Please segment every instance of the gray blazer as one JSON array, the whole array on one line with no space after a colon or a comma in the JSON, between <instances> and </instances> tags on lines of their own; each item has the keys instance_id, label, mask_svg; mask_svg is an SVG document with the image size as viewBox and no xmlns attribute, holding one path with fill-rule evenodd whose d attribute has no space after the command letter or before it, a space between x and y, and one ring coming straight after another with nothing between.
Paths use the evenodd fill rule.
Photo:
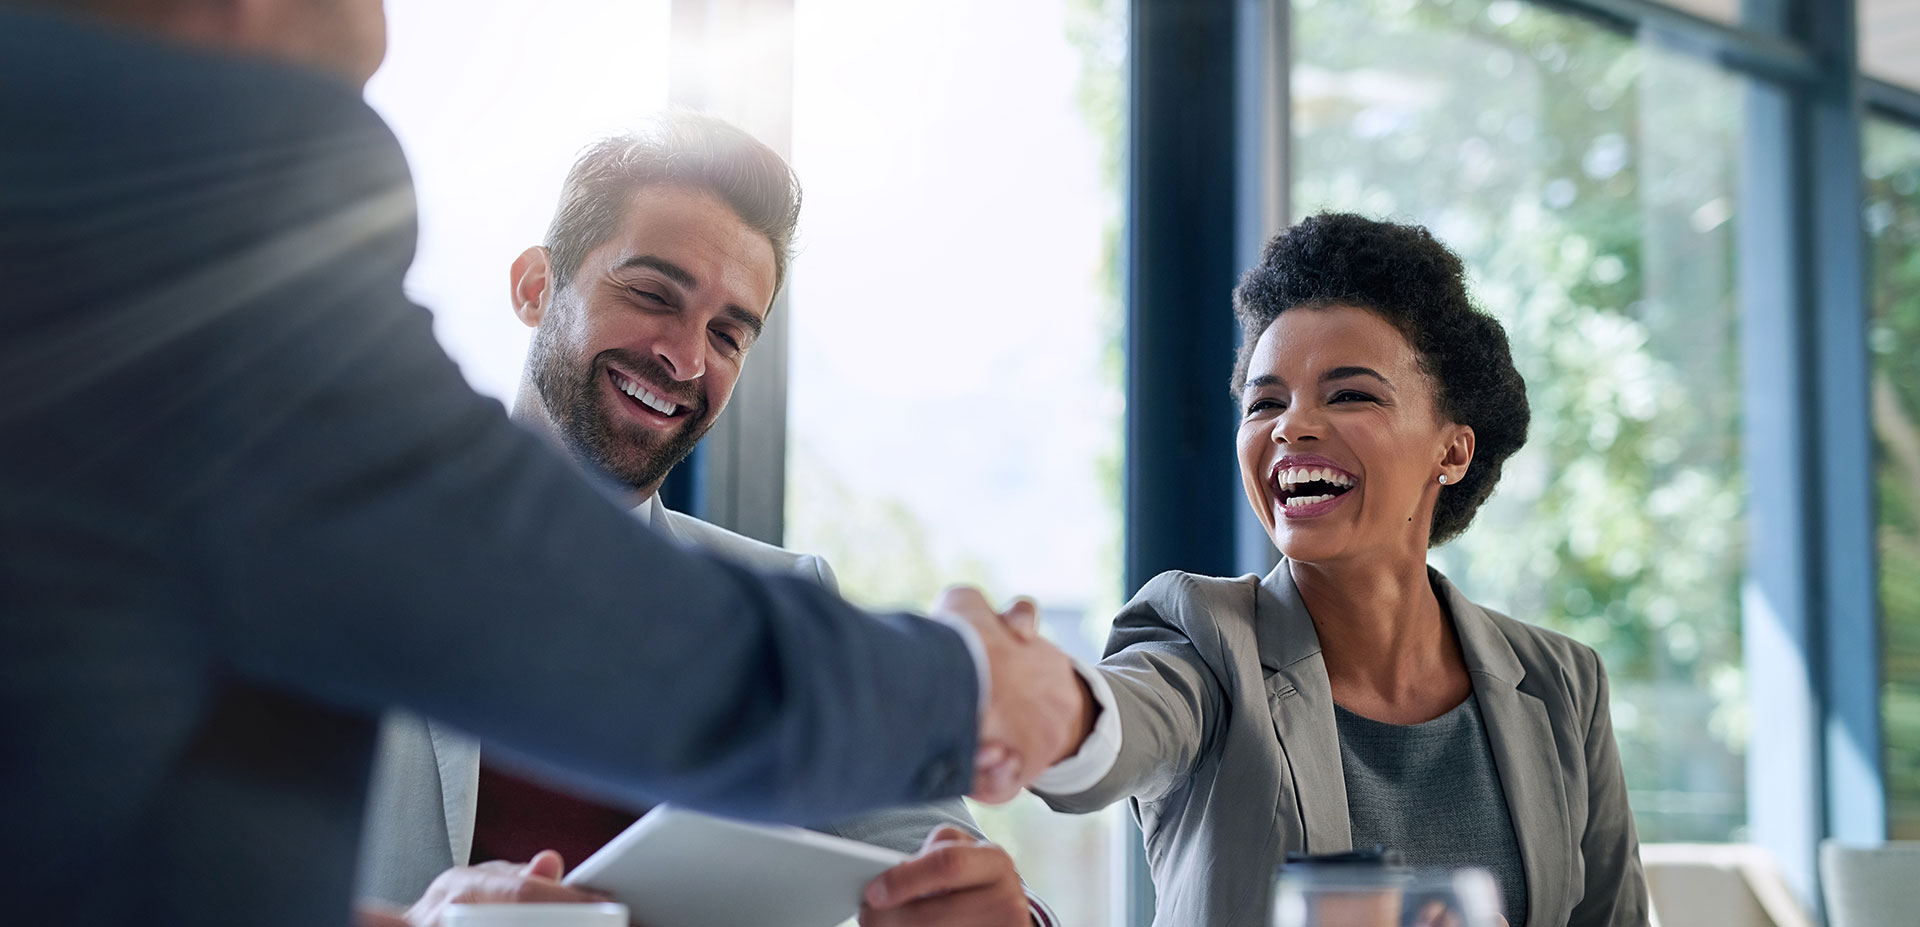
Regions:
<instances>
[{"instance_id":1,"label":"gray blazer","mask_svg":"<svg viewBox=\"0 0 1920 927\"><path fill-rule=\"evenodd\" d=\"M398 712L383 720L367 809L359 871L359 896L402 906L417 900L436 876L452 866L468 864L472 845L480 761L479 742L441 723ZM645 504L647 521L658 531L683 545L695 546L761 572L797 574L837 592L834 575L822 557L790 552L665 508L656 495ZM910 853L918 849L928 832L942 824L954 824L978 835L979 830L960 798L867 813L817 830Z\"/></svg>"},{"instance_id":2,"label":"gray blazer","mask_svg":"<svg viewBox=\"0 0 1920 927\"><path fill-rule=\"evenodd\" d=\"M1085 793L1041 796L1057 810L1086 813L1127 797L1143 829L1157 894L1155 925L1266 925L1264 905L1273 873L1289 851L1328 853L1352 849L1345 786L1330 685L1314 627L1284 561L1266 577L1217 578L1172 572L1154 578L1115 620L1100 670L1111 685L1122 727L1120 754L1110 774ZM1470 603L1440 573L1430 570L1431 583L1454 620L1511 816L1528 884L1528 923L1533 927L1647 925L1648 903L1624 778L1612 734L1604 669L1593 650L1559 635Z\"/></svg>"}]
</instances>

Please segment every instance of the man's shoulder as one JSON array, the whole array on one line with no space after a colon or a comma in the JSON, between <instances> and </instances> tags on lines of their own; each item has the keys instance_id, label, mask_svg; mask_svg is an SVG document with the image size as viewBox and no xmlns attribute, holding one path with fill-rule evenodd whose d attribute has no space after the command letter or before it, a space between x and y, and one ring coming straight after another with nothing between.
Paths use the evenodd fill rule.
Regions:
<instances>
[{"instance_id":1,"label":"man's shoulder","mask_svg":"<svg viewBox=\"0 0 1920 927\"><path fill-rule=\"evenodd\" d=\"M814 555L797 552L746 536L686 514L661 507L659 514L667 521L670 533L702 549L740 565L764 572L798 573L832 587L832 575L823 558Z\"/></svg>"}]
</instances>

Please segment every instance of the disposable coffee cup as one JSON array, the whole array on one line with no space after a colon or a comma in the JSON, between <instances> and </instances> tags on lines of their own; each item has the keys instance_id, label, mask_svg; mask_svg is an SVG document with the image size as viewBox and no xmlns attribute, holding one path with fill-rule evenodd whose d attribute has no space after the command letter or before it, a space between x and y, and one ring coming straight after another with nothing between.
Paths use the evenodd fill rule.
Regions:
<instances>
[{"instance_id":1,"label":"disposable coffee cup","mask_svg":"<svg viewBox=\"0 0 1920 927\"><path fill-rule=\"evenodd\" d=\"M447 907L442 918L442 927L628 927L629 915L626 905L615 903L534 903L530 904L454 904Z\"/></svg>"}]
</instances>

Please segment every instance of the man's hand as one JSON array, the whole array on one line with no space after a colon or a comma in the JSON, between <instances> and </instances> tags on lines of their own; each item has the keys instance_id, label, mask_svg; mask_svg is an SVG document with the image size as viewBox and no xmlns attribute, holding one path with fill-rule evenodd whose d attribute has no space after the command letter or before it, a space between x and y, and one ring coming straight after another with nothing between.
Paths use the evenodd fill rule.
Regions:
<instances>
[{"instance_id":1,"label":"man's hand","mask_svg":"<svg viewBox=\"0 0 1920 927\"><path fill-rule=\"evenodd\" d=\"M859 914L860 927L898 927L902 925L926 925L932 927L1029 927L1033 924L1028 901L1012 860L1005 851L954 826L941 826L930 833L918 854L868 883Z\"/></svg>"},{"instance_id":2,"label":"man's hand","mask_svg":"<svg viewBox=\"0 0 1920 927\"><path fill-rule=\"evenodd\" d=\"M363 904L355 909L355 927L412 927L400 912L379 905Z\"/></svg>"},{"instance_id":3,"label":"man's hand","mask_svg":"<svg viewBox=\"0 0 1920 927\"><path fill-rule=\"evenodd\" d=\"M1075 753L1091 727L1093 700L1066 655L1037 634L1037 611L1030 601L1018 600L1004 616L994 612L977 589L951 586L936 599L932 612L965 620L981 638L990 667L990 698L981 721L972 796L993 803L1009 801L1050 766Z\"/></svg>"},{"instance_id":4,"label":"man's hand","mask_svg":"<svg viewBox=\"0 0 1920 927\"><path fill-rule=\"evenodd\" d=\"M564 862L557 852L547 849L525 864L496 861L446 870L434 880L425 893L406 913L406 922L412 927L437 927L447 905L459 903L589 903L606 901L603 895L563 885L559 881L564 873Z\"/></svg>"}]
</instances>

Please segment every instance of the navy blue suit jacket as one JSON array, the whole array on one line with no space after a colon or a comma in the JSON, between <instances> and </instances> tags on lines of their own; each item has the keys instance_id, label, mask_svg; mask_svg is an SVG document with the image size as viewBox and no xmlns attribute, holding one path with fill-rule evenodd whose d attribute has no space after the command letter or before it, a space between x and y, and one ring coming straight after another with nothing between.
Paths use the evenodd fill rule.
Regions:
<instances>
[{"instance_id":1,"label":"navy blue suit jacket","mask_svg":"<svg viewBox=\"0 0 1920 927\"><path fill-rule=\"evenodd\" d=\"M313 73L178 48L44 16L0 9L0 823L0 910L20 924L343 925L376 713L393 705L445 720L616 800L677 802L743 815L804 821L959 794L969 782L979 693L965 645L951 629L912 616L867 616L801 579L758 576L682 549L643 528L562 458L469 389L400 288L416 236L411 186L397 143L352 88Z\"/></svg>"}]
</instances>

